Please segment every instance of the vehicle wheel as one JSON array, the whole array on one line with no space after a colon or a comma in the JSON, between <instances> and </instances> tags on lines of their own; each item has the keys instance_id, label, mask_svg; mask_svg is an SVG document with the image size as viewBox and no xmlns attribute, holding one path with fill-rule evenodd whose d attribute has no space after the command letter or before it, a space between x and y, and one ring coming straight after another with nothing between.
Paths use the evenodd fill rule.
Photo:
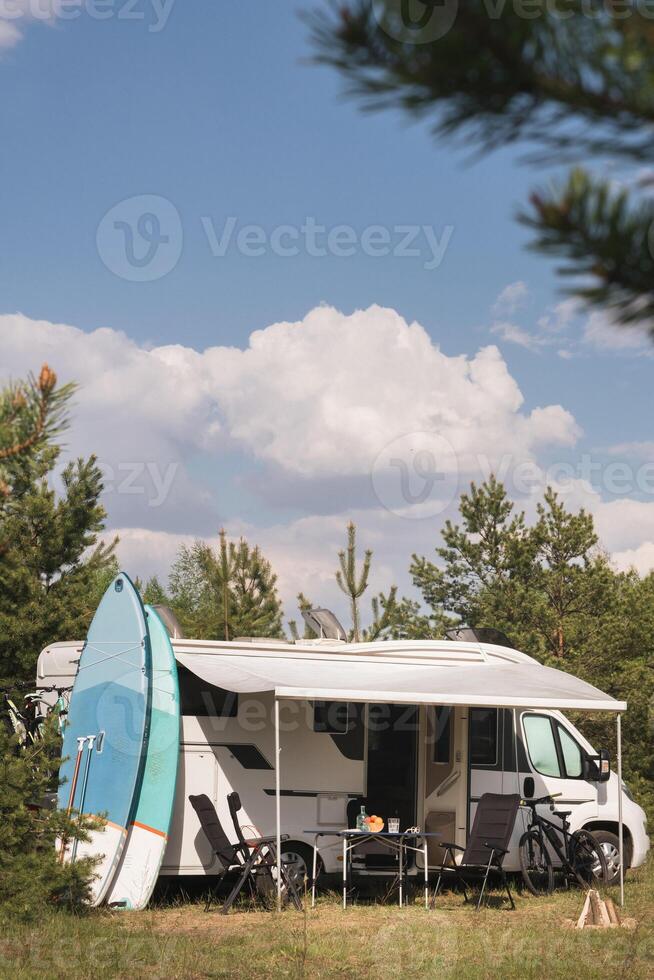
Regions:
<instances>
[{"instance_id":1,"label":"vehicle wheel","mask_svg":"<svg viewBox=\"0 0 654 980\"><path fill-rule=\"evenodd\" d=\"M602 846L593 834L585 830L581 830L571 834L570 851L570 861L575 875L582 888L595 888L603 884L608 884L609 878L605 854Z\"/></svg>"},{"instance_id":2,"label":"vehicle wheel","mask_svg":"<svg viewBox=\"0 0 654 980\"><path fill-rule=\"evenodd\" d=\"M521 836L519 847L519 857L523 880L529 891L535 896L548 895L553 891L554 878L551 860L546 845L542 844L540 836L535 831L529 831Z\"/></svg>"},{"instance_id":3,"label":"vehicle wheel","mask_svg":"<svg viewBox=\"0 0 654 980\"><path fill-rule=\"evenodd\" d=\"M313 851L309 846L301 842L286 842L282 848L282 859L286 865L290 876L298 890L302 891L306 881L310 881L312 873ZM320 861L318 857L317 876L320 872Z\"/></svg>"},{"instance_id":4,"label":"vehicle wheel","mask_svg":"<svg viewBox=\"0 0 654 980\"><path fill-rule=\"evenodd\" d=\"M287 866L288 872L300 895L304 892L305 881L310 881L312 871L313 851L309 846L301 842L288 841L282 845L282 860ZM259 893L262 897L270 897L275 890L276 870L272 869L272 876L258 876L257 886ZM319 876L321 868L321 862L318 856L317 876ZM286 889L284 885L281 890L285 895Z\"/></svg>"},{"instance_id":5,"label":"vehicle wheel","mask_svg":"<svg viewBox=\"0 0 654 980\"><path fill-rule=\"evenodd\" d=\"M607 879L605 883L609 885L617 884L619 880L620 863L619 846L619 840L618 836L608 831L602 830L595 830L592 832L595 839L601 846L605 857L607 868ZM628 854L626 842L623 842L623 850L626 858L625 867L628 867Z\"/></svg>"}]
</instances>

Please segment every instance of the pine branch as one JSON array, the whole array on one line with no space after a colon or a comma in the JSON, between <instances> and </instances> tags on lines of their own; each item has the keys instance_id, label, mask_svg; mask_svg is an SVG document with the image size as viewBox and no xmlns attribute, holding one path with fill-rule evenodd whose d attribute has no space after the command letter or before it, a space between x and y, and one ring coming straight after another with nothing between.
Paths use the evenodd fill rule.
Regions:
<instances>
[{"instance_id":1,"label":"pine branch","mask_svg":"<svg viewBox=\"0 0 654 980\"><path fill-rule=\"evenodd\" d=\"M563 186L554 186L549 193L535 193L531 197L532 211L520 214L521 222L537 232L532 248L549 255L563 255L567 263L558 271L567 276L592 277L596 283L583 286L576 285L572 291L593 306L612 309L616 318L627 325L648 322L650 333L654 333L654 201L645 200L633 205L627 191L614 192L607 181L596 181L584 170L574 169Z\"/></svg>"}]
</instances>

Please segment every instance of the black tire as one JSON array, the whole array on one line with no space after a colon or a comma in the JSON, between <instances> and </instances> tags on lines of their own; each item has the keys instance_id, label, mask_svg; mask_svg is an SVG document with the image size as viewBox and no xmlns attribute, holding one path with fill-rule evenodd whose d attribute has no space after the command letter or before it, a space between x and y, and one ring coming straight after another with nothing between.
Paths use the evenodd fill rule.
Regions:
<instances>
[{"instance_id":1,"label":"black tire","mask_svg":"<svg viewBox=\"0 0 654 980\"><path fill-rule=\"evenodd\" d=\"M593 834L585 830L579 830L571 835L570 848L570 862L578 882L583 888L596 888L609 883L609 877L605 853L600 842Z\"/></svg>"},{"instance_id":2,"label":"black tire","mask_svg":"<svg viewBox=\"0 0 654 980\"><path fill-rule=\"evenodd\" d=\"M607 880L605 883L609 885L616 885L619 881L620 862L619 849L619 839L617 835L609 831L603 830L593 830L592 833L596 841L601 845L604 852L607 866ZM625 865L625 869L629 867L630 856L626 839L623 846Z\"/></svg>"},{"instance_id":3,"label":"black tire","mask_svg":"<svg viewBox=\"0 0 654 980\"><path fill-rule=\"evenodd\" d=\"M549 895L553 891L554 877L551 859L546 844L542 843L539 834L535 831L528 831L522 835L519 845L519 857L523 880L530 893L536 896Z\"/></svg>"},{"instance_id":4,"label":"black tire","mask_svg":"<svg viewBox=\"0 0 654 980\"><path fill-rule=\"evenodd\" d=\"M304 894L305 880L310 884L312 871L313 853L312 848L302 842L289 841L282 843L282 859L300 897ZM257 875L257 892L263 899L270 899L276 891L276 872L273 868L272 875ZM282 885L282 893L284 902L288 899L286 886ZM320 858L318 855L317 868L317 878L320 874L321 868Z\"/></svg>"},{"instance_id":5,"label":"black tire","mask_svg":"<svg viewBox=\"0 0 654 980\"><path fill-rule=\"evenodd\" d=\"M303 842L296 842L290 841L282 844L282 859L287 866L287 870L296 887L300 893L304 890L305 881L310 882L312 874L313 854L313 849ZM320 857L317 861L317 878L321 869Z\"/></svg>"}]
</instances>

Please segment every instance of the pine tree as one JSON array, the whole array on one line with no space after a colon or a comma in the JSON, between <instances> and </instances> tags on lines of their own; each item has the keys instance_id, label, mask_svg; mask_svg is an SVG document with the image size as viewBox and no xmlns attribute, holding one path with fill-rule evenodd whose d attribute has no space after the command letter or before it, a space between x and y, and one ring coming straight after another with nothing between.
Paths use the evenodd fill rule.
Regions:
<instances>
[{"instance_id":1,"label":"pine tree","mask_svg":"<svg viewBox=\"0 0 654 980\"><path fill-rule=\"evenodd\" d=\"M142 597L144 603L151 605L170 605L170 600L165 589L159 580L157 576L153 576L143 583L138 579L135 581L135 585Z\"/></svg>"},{"instance_id":2,"label":"pine tree","mask_svg":"<svg viewBox=\"0 0 654 980\"><path fill-rule=\"evenodd\" d=\"M116 569L112 545L98 542L106 514L101 504L102 478L95 457L68 463L61 474L62 492L56 493L49 482L61 451L55 439L68 424L68 406L74 390L73 385L58 387L56 374L45 364L38 378L11 385L0 394L0 468L2 484L0 495L0 681L6 684L34 683L36 660L41 649L51 641L83 638L101 595Z\"/></svg>"},{"instance_id":3,"label":"pine tree","mask_svg":"<svg viewBox=\"0 0 654 980\"><path fill-rule=\"evenodd\" d=\"M301 592L297 596L298 608L301 613L312 610L314 607L312 602ZM288 624L291 640L298 641L300 637L297 625L297 621L290 619ZM303 620L304 624L303 639L312 639L316 637L315 633L307 623Z\"/></svg>"},{"instance_id":4,"label":"pine tree","mask_svg":"<svg viewBox=\"0 0 654 980\"><path fill-rule=\"evenodd\" d=\"M521 141L539 149L529 159L536 163L594 157L603 168L607 159L646 170L654 158L651 130L654 114L654 36L650 12L636 3L597 5L596 11L580 0L561 0L561 4L530 3L529 14L512 4L490 6L474 0L440 3L407 3L396 0L350 0L335 14L319 14L311 19L319 61L336 67L349 81L349 89L369 108L400 108L412 115L431 119L436 137L473 144L478 151L489 151ZM534 231L533 248L565 260L561 272L574 278L571 291L588 304L611 309L619 323L643 323L654 336L654 249L651 242L654 202L648 192L651 176L616 190L614 182L575 167L563 183L535 193L520 217Z\"/></svg>"},{"instance_id":5,"label":"pine tree","mask_svg":"<svg viewBox=\"0 0 654 980\"><path fill-rule=\"evenodd\" d=\"M356 558L356 528L353 522L349 522L347 529L348 544L346 550L342 550L338 553L340 568L336 573L336 581L340 588L349 598L352 622L352 638L355 642L359 642L361 638L359 604L359 600L367 588L372 555L372 550L365 550L360 575L357 571Z\"/></svg>"},{"instance_id":6,"label":"pine tree","mask_svg":"<svg viewBox=\"0 0 654 980\"><path fill-rule=\"evenodd\" d=\"M80 906L88 895L89 881L94 862L88 859L63 863L59 860L55 844L58 839L86 839L87 831L102 824L97 818L81 818L43 805L47 794L57 783L61 761L57 719L53 716L45 727L44 738L19 750L15 737L9 737L4 727L0 725L0 861L0 914L3 918L38 919L48 905Z\"/></svg>"},{"instance_id":7,"label":"pine tree","mask_svg":"<svg viewBox=\"0 0 654 980\"><path fill-rule=\"evenodd\" d=\"M536 561L529 594L540 598L529 603L531 620L542 636L547 652L557 661L564 661L568 645L575 649L578 640L602 642L598 630L602 612L611 596L611 587L614 576L607 558L598 548L598 540L592 517L582 509L577 513L568 512L554 491L549 487L544 496L544 502L538 504L538 519L531 533Z\"/></svg>"},{"instance_id":8,"label":"pine tree","mask_svg":"<svg viewBox=\"0 0 654 980\"><path fill-rule=\"evenodd\" d=\"M282 606L277 592L276 577L271 566L257 547L251 548L242 537L237 543L228 541L225 531L221 529L217 553L205 542L197 541L191 546L182 546L171 570L169 586L171 605L187 635L207 639L231 640L238 636L282 637Z\"/></svg>"},{"instance_id":9,"label":"pine tree","mask_svg":"<svg viewBox=\"0 0 654 980\"><path fill-rule=\"evenodd\" d=\"M523 514L514 514L514 507L501 483L492 477L479 487L471 483L470 492L461 496L459 506L462 522L459 526L448 520L442 530L443 546L435 548L440 564L414 554L410 570L415 584L437 621L449 616L473 626L494 626L515 636L516 624L524 624L523 616L527 605L526 590L534 571L534 544L527 531ZM520 626L521 636L528 640L531 631Z\"/></svg>"},{"instance_id":10,"label":"pine tree","mask_svg":"<svg viewBox=\"0 0 654 980\"><path fill-rule=\"evenodd\" d=\"M567 670L630 705L624 720L624 749L625 777L654 818L654 745L652 729L654 699L654 573L641 580L636 573L614 573L605 554L599 550L592 518L586 511L569 512L550 488L537 508L537 520L529 527L521 513L516 515L502 485L494 479L462 496L460 501L461 525L447 524L442 532L444 546L436 548L439 564L414 555L411 572L428 608L430 621L444 625L448 615L473 626L495 626L507 634L520 649L539 660ZM604 715L580 715L574 719L593 745L615 749L615 725ZM429 635L419 605L408 602L402 624L403 636Z\"/></svg>"}]
</instances>

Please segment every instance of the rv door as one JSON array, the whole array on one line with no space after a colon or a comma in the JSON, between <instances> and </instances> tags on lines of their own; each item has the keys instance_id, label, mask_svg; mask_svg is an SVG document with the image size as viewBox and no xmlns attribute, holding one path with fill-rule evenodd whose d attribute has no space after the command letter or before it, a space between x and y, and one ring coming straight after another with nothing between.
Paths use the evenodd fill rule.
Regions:
<instances>
[{"instance_id":1,"label":"rv door","mask_svg":"<svg viewBox=\"0 0 654 980\"><path fill-rule=\"evenodd\" d=\"M584 764L585 750L575 736L575 729L555 713L530 711L522 713L520 726L522 738L526 751L526 762L529 772L521 772L521 792L532 791L529 795L540 797L548 794L556 796L555 808L571 812L569 819L573 831L598 814L598 785L584 778L585 771ZM543 815L551 817L549 807L546 803L543 807Z\"/></svg>"}]
</instances>

